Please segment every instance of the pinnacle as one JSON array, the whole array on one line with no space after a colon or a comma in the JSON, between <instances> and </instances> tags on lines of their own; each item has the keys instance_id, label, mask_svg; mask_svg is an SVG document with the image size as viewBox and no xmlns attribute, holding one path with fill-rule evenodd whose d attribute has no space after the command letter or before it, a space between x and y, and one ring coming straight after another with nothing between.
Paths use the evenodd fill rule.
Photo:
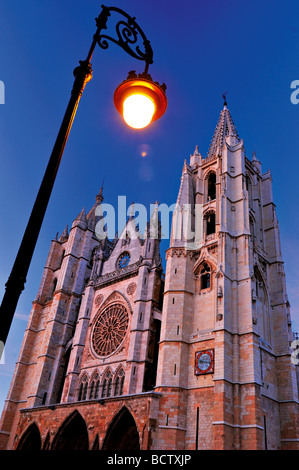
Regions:
<instances>
[{"instance_id":1,"label":"pinnacle","mask_svg":"<svg viewBox=\"0 0 299 470\"><path fill-rule=\"evenodd\" d=\"M80 226L81 228L85 228L87 223L86 215L85 210L85 208L84 207L74 220L72 226L72 228L76 226Z\"/></svg>"},{"instance_id":2,"label":"pinnacle","mask_svg":"<svg viewBox=\"0 0 299 470\"><path fill-rule=\"evenodd\" d=\"M60 242L65 241L68 237L68 226L67 224L64 230L59 238L59 240Z\"/></svg>"},{"instance_id":3,"label":"pinnacle","mask_svg":"<svg viewBox=\"0 0 299 470\"><path fill-rule=\"evenodd\" d=\"M96 200L97 204L101 204L104 198L102 194L103 190L103 184L102 187L101 187L99 192L96 196Z\"/></svg>"},{"instance_id":4,"label":"pinnacle","mask_svg":"<svg viewBox=\"0 0 299 470\"><path fill-rule=\"evenodd\" d=\"M102 202L104 198L103 195L103 187L104 179L103 182L99 192L96 196L96 201L95 203L89 211L86 217L86 218L88 225L88 229L89 227L92 231L93 230L95 229L96 222L96 218L99 216L96 216L96 209Z\"/></svg>"},{"instance_id":5,"label":"pinnacle","mask_svg":"<svg viewBox=\"0 0 299 470\"><path fill-rule=\"evenodd\" d=\"M83 209L81 211L75 219L76 220L78 220L86 222L86 218L85 207L83 207Z\"/></svg>"},{"instance_id":6,"label":"pinnacle","mask_svg":"<svg viewBox=\"0 0 299 470\"><path fill-rule=\"evenodd\" d=\"M196 145L195 150L193 155L200 155L198 148L198 145Z\"/></svg>"}]
</instances>

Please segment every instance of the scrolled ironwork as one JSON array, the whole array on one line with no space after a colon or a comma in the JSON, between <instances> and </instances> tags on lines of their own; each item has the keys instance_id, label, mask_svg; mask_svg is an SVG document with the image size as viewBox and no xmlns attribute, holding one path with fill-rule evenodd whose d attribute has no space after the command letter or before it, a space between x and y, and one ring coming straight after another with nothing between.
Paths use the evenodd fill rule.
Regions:
<instances>
[{"instance_id":1,"label":"scrolled ironwork","mask_svg":"<svg viewBox=\"0 0 299 470\"><path fill-rule=\"evenodd\" d=\"M98 28L95 37L98 45L103 49L107 49L109 46L109 40L122 48L126 52L133 57L139 60L144 60L147 66L153 63L153 52L150 43L142 30L135 20L136 18L130 16L122 10L116 7L106 7L102 5L102 12L96 20L96 23ZM108 18L111 14L112 11L118 13L126 18L126 20L122 19L116 23L116 38L107 34L102 34L102 30L107 28L106 24ZM143 41L144 51L142 51L138 43L139 37L141 37Z\"/></svg>"}]
</instances>

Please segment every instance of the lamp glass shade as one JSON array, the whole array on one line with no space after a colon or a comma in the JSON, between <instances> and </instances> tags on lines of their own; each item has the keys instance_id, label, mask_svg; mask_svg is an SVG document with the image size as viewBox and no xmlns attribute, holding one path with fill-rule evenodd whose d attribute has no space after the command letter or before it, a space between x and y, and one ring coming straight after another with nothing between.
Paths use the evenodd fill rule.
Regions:
<instances>
[{"instance_id":1,"label":"lamp glass shade","mask_svg":"<svg viewBox=\"0 0 299 470\"><path fill-rule=\"evenodd\" d=\"M138 78L127 79L120 84L115 91L114 96L114 103L118 111L122 116L127 125L136 129L142 129L149 125L153 121L161 117L165 112L167 105L167 101L165 91L155 82L151 80L138 77Z\"/></svg>"},{"instance_id":2,"label":"lamp glass shade","mask_svg":"<svg viewBox=\"0 0 299 470\"><path fill-rule=\"evenodd\" d=\"M137 129L141 129L149 125L152 120L155 110L155 105L153 101L147 96L141 93L137 93L128 96L124 101L123 106L123 117L126 123L131 127Z\"/></svg>"}]
</instances>

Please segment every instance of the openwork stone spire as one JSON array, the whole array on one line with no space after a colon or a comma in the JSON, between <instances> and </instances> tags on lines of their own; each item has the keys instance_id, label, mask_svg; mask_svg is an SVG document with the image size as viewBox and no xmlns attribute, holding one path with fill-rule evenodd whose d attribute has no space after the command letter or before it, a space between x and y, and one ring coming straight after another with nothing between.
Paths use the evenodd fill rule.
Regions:
<instances>
[{"instance_id":1,"label":"openwork stone spire","mask_svg":"<svg viewBox=\"0 0 299 470\"><path fill-rule=\"evenodd\" d=\"M236 128L234 124L230 113L225 102L224 108L221 112L211 143L209 149L207 157L211 157L217 154L221 154L223 145L225 142L227 136L233 136L240 140Z\"/></svg>"}]
</instances>

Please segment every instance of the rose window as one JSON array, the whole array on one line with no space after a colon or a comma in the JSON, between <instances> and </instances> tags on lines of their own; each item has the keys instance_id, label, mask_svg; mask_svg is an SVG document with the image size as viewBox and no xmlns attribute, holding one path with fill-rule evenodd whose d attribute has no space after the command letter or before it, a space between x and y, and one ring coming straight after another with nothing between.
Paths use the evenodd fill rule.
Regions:
<instances>
[{"instance_id":1,"label":"rose window","mask_svg":"<svg viewBox=\"0 0 299 470\"><path fill-rule=\"evenodd\" d=\"M98 317L93 330L92 343L94 351L100 356L107 356L116 351L123 341L127 330L129 319L126 308L121 304L114 304L107 307Z\"/></svg>"},{"instance_id":2,"label":"rose window","mask_svg":"<svg viewBox=\"0 0 299 470\"><path fill-rule=\"evenodd\" d=\"M125 267L129 264L130 260L130 254L127 252L123 252L118 259L117 264L118 268L123 268Z\"/></svg>"}]
</instances>

